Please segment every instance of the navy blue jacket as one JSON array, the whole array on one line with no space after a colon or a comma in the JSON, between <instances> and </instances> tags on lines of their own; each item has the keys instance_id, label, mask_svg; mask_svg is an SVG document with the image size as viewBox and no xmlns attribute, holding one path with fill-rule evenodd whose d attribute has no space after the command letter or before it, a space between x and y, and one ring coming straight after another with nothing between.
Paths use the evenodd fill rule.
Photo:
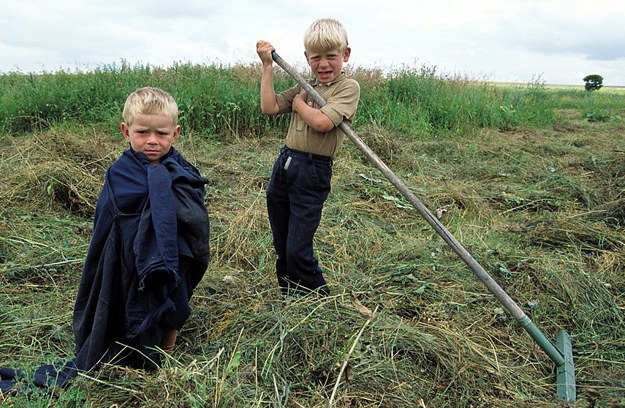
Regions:
<instances>
[{"instance_id":1,"label":"navy blue jacket","mask_svg":"<svg viewBox=\"0 0 625 408\"><path fill-rule=\"evenodd\" d=\"M180 330L190 314L189 301L193 291L204 275L209 259L209 219L204 203L204 186L208 181L173 148L158 166L153 166L142 153L127 150L107 171L104 184L97 202L93 234L78 291L73 318L76 347L76 367L81 370L90 370L100 361L139 367L154 368L159 356L152 348L163 344L165 333L170 329ZM130 346L138 352L127 349L124 345Z\"/></svg>"}]
</instances>

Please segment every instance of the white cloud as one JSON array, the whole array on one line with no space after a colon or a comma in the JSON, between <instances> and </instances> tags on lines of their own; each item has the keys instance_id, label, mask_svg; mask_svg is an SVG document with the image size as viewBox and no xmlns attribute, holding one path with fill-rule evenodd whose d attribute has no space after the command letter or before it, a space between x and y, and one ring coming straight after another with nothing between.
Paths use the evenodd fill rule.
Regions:
<instances>
[{"instance_id":1,"label":"white cloud","mask_svg":"<svg viewBox=\"0 0 625 408\"><path fill-rule=\"evenodd\" d=\"M4 2L0 19L3 29L0 33L0 72L66 69L87 69L124 60L134 64L169 65L175 62L210 63L247 63L256 61L255 42L260 39L270 40L284 59L297 66L304 64L302 36L306 26L319 17L333 17L342 21L348 31L353 52L350 64L368 67L436 66L442 72L500 81L531 82L538 74L548 83L583 84L582 77L588 73L601 73L606 84L625 85L625 38L620 20L625 13L625 4L610 0L595 0L591 4L580 0L481 0L470 2L457 0L425 1L387 1L382 8L379 1L346 0L335 4L330 14L316 3L281 0L259 2L250 0L225 2L195 0L182 2L141 0L132 2L113 0L107 2L23 0L19 2Z\"/></svg>"}]
</instances>

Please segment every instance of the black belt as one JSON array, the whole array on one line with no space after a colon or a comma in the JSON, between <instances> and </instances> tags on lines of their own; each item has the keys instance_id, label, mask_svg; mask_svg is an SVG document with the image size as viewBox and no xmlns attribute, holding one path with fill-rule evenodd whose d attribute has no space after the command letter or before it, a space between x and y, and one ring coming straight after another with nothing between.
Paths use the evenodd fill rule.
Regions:
<instances>
[{"instance_id":1,"label":"black belt","mask_svg":"<svg viewBox=\"0 0 625 408\"><path fill-rule=\"evenodd\" d=\"M334 157L330 156L320 155L289 148L289 147L285 146L281 149L281 153L285 153L291 156L296 156L313 159L313 160L328 163L332 163Z\"/></svg>"}]
</instances>

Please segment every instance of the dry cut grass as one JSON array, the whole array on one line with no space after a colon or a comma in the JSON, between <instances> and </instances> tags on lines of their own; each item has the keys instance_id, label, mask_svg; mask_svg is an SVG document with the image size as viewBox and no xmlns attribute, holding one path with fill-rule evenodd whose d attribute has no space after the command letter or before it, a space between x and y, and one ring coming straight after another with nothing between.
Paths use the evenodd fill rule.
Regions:
<instances>
[{"instance_id":1,"label":"dry cut grass","mask_svg":"<svg viewBox=\"0 0 625 408\"><path fill-rule=\"evenodd\" d=\"M218 142L187 133L177 148L209 178L206 201L211 217L213 260L192 300L193 314L181 333L175 350L156 373L112 367L80 377L69 390L54 394L6 399L8 406L173 407L548 407L561 405L555 394L555 367L549 359L407 203L346 141L335 163L333 186L316 239L317 252L333 294L326 298L281 299L275 283L270 232L265 212L264 191L282 139L234 137ZM578 387L578 407L625 404L625 329L623 199L625 169L622 165L624 137L617 124L589 124L571 117L546 130L484 131L477 135L417 140L377 128L362 129L361 134L551 339L563 328L572 335ZM18 366L25 369L72 356L71 311L82 263L90 237L90 219L105 169L124 147L118 138L96 128L60 127L26 136L3 135L0 147L0 366Z\"/></svg>"}]
</instances>

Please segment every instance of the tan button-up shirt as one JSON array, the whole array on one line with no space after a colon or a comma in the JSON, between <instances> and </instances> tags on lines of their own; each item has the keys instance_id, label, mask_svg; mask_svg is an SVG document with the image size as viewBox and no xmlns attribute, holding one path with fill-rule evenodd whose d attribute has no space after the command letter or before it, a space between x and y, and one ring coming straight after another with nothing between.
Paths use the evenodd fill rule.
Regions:
<instances>
[{"instance_id":1,"label":"tan button-up shirt","mask_svg":"<svg viewBox=\"0 0 625 408\"><path fill-rule=\"evenodd\" d=\"M337 79L328 84L324 84L315 79L309 82L326 102L325 106L321 107L309 95L308 104L312 107L318 109L328 116L335 126L331 131L324 133L318 132L313 129L296 113L292 113L285 144L290 148L306 152L327 156L334 156L344 138L344 134L337 126L344 121L348 124L352 123L360 97L360 88L358 82L341 73ZM301 86L297 85L277 95L277 100L279 108L279 113L285 113L292 112L292 101L301 90Z\"/></svg>"}]
</instances>

